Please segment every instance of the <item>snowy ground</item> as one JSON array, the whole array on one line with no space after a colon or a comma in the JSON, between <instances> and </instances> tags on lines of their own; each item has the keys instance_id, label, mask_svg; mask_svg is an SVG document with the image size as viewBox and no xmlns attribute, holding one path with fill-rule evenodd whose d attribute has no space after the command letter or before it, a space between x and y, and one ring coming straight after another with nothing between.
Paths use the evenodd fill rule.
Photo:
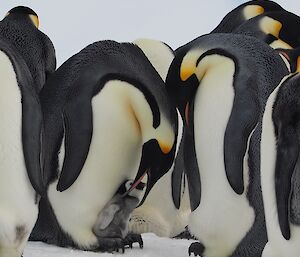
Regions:
<instances>
[{"instance_id":1,"label":"snowy ground","mask_svg":"<svg viewBox=\"0 0 300 257\"><path fill-rule=\"evenodd\" d=\"M121 254L115 253L116 254L102 253L84 252L71 249L61 248L37 242L29 242L26 248L25 247L24 257L94 257L98 256L105 257L117 256L128 257L188 257L188 248L191 243L194 242L193 240L179 239L159 238L153 234L143 234L144 248L140 249L136 243L133 249L125 249L125 253Z\"/></svg>"}]
</instances>

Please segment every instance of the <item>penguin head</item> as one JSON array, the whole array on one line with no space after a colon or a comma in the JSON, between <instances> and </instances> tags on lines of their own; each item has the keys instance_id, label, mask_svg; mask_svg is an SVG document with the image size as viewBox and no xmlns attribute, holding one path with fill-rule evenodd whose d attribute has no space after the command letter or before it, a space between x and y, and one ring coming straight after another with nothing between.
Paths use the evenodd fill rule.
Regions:
<instances>
[{"instance_id":1,"label":"penguin head","mask_svg":"<svg viewBox=\"0 0 300 257\"><path fill-rule=\"evenodd\" d=\"M202 52L196 49L187 51L184 46L176 50L176 57L173 61L170 67L168 75L166 81L166 88L175 105L178 109L183 119L184 124L187 125L189 124L190 114L190 108L192 104L197 88L199 84L199 79L197 73L197 68Z\"/></svg>"},{"instance_id":2,"label":"penguin head","mask_svg":"<svg viewBox=\"0 0 300 257\"><path fill-rule=\"evenodd\" d=\"M300 34L298 30L293 28L300 28L300 17L292 13L285 11L277 11L279 12L274 12L262 15L256 18L258 22L258 27L264 34L268 39L264 41L274 48L284 48L288 49L295 48L300 46ZM251 23L251 21L248 22Z\"/></svg>"},{"instance_id":3,"label":"penguin head","mask_svg":"<svg viewBox=\"0 0 300 257\"><path fill-rule=\"evenodd\" d=\"M23 6L17 6L12 9L6 14L5 19L9 18L26 20L31 21L33 25L37 28L39 27L39 20L38 16L31 8Z\"/></svg>"},{"instance_id":4,"label":"penguin head","mask_svg":"<svg viewBox=\"0 0 300 257\"><path fill-rule=\"evenodd\" d=\"M227 14L220 23L212 32L215 33L229 33L242 24L246 21L251 19L261 14L273 11L284 10L281 6L276 3L272 1L258 0L253 0L255 1L250 1L240 5Z\"/></svg>"},{"instance_id":5,"label":"penguin head","mask_svg":"<svg viewBox=\"0 0 300 257\"><path fill-rule=\"evenodd\" d=\"M243 4L236 8L235 10L240 12L243 14L244 20L248 20L252 18L267 12L275 11L279 10L283 10L283 8L278 4L272 1L258 0L253 0L255 1L250 1Z\"/></svg>"}]
</instances>

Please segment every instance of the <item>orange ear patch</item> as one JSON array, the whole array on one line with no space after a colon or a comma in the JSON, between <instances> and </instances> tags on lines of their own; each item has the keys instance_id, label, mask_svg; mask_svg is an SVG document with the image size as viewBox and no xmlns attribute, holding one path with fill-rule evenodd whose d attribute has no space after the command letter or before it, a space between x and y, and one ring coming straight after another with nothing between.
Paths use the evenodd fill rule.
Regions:
<instances>
[{"instance_id":1,"label":"orange ear patch","mask_svg":"<svg viewBox=\"0 0 300 257\"><path fill-rule=\"evenodd\" d=\"M39 28L39 19L36 15L30 14L29 16L36 28Z\"/></svg>"},{"instance_id":2,"label":"orange ear patch","mask_svg":"<svg viewBox=\"0 0 300 257\"><path fill-rule=\"evenodd\" d=\"M300 72L300 56L298 56L297 59L297 70L295 71Z\"/></svg>"}]
</instances>

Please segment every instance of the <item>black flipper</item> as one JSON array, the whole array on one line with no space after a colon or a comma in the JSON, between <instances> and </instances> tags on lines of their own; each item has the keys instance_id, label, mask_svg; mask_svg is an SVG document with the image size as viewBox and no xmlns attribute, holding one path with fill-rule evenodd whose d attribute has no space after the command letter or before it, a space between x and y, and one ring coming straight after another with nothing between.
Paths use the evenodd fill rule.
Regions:
<instances>
[{"instance_id":1,"label":"black flipper","mask_svg":"<svg viewBox=\"0 0 300 257\"><path fill-rule=\"evenodd\" d=\"M45 191L45 187L43 181L41 159L41 155L42 121L42 113L38 95L34 88L35 86L30 72L23 58L18 53L18 52L11 48L10 44L1 39L0 42L0 50L6 53L12 63L15 72L17 76L18 84L20 88L22 97L22 140L24 159L29 179L33 187L39 195L43 195Z\"/></svg>"},{"instance_id":2,"label":"black flipper","mask_svg":"<svg viewBox=\"0 0 300 257\"><path fill-rule=\"evenodd\" d=\"M200 176L197 159L195 148L194 133L190 133L186 131L185 133L184 131L184 156L185 170L187 178L189 190L190 203L191 211L193 211L199 206L201 197L201 185Z\"/></svg>"},{"instance_id":3,"label":"black flipper","mask_svg":"<svg viewBox=\"0 0 300 257\"><path fill-rule=\"evenodd\" d=\"M250 92L244 89L244 92L236 92L231 113L226 129L224 139L224 161L226 173L227 178L230 184L233 189L237 194L241 194L244 192L243 169L243 162L247 147L248 140L251 133L254 129L259 119L260 111L258 100L254 97L254 93ZM246 85L249 83L245 83Z\"/></svg>"},{"instance_id":4,"label":"black flipper","mask_svg":"<svg viewBox=\"0 0 300 257\"><path fill-rule=\"evenodd\" d=\"M182 185L182 181L184 173L184 151L183 142L183 138L182 138L174 164L174 168L172 172L171 180L172 186L172 196L175 207L178 209L180 208L181 199Z\"/></svg>"},{"instance_id":5,"label":"black flipper","mask_svg":"<svg viewBox=\"0 0 300 257\"><path fill-rule=\"evenodd\" d=\"M194 127L194 103L193 100L190 104L190 110L186 113L188 122L184 128L183 134L184 154L184 164L189 190L189 194L191 211L193 211L199 206L201 198L201 184L199 168L197 159L195 146Z\"/></svg>"},{"instance_id":6,"label":"black flipper","mask_svg":"<svg viewBox=\"0 0 300 257\"><path fill-rule=\"evenodd\" d=\"M280 126L278 130L277 153L275 173L275 186L276 196L277 208L279 223L282 234L285 239L290 239L289 213L290 207L291 183L292 177L299 153L299 147L297 135L295 129L291 127L286 127Z\"/></svg>"},{"instance_id":7,"label":"black flipper","mask_svg":"<svg viewBox=\"0 0 300 257\"><path fill-rule=\"evenodd\" d=\"M42 116L41 107L37 95L34 91L27 88L23 85L22 92L22 136L24 157L29 179L33 187L39 195L43 195L45 191L45 187L43 182L41 159L42 121Z\"/></svg>"},{"instance_id":8,"label":"black flipper","mask_svg":"<svg viewBox=\"0 0 300 257\"><path fill-rule=\"evenodd\" d=\"M57 191L63 191L70 187L75 181L78 177L84 164L88 154L91 141L93 128L91 99L81 96L83 97L73 97L66 105L63 112L65 135L65 156L63 165L59 180L57 186Z\"/></svg>"}]
</instances>

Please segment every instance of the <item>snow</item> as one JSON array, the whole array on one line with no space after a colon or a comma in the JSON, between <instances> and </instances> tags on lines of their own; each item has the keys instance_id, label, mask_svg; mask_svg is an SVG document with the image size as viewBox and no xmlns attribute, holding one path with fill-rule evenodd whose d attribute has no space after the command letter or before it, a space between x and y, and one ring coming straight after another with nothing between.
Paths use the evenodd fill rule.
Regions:
<instances>
[{"instance_id":1,"label":"snow","mask_svg":"<svg viewBox=\"0 0 300 257\"><path fill-rule=\"evenodd\" d=\"M134 245L133 249L126 248L124 254L120 253L97 253L57 247L39 242L29 242L26 247L24 253L23 257L94 257L98 256L105 257L117 256L128 257L183 257L188 256L188 248L191 243L196 241L193 240L179 239L161 238L151 233L147 233L142 235L144 243L144 248L140 249L137 243Z\"/></svg>"}]
</instances>

